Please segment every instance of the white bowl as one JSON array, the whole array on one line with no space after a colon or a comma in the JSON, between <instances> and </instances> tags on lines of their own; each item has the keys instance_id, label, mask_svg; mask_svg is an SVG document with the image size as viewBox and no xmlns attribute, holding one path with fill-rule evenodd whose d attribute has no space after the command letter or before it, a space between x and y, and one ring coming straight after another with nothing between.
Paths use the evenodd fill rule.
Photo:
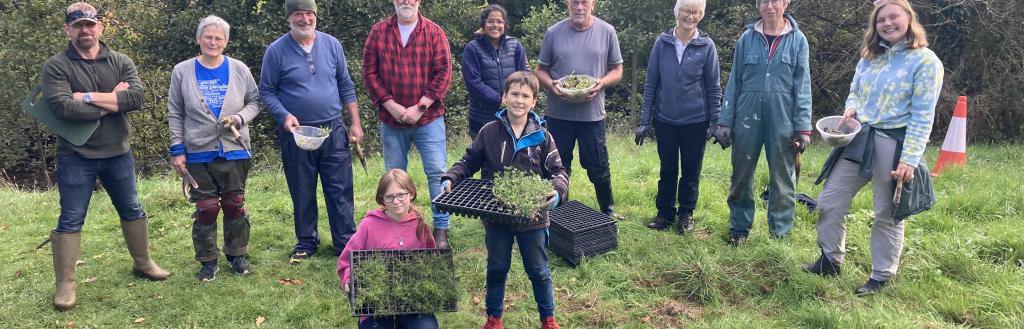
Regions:
<instances>
[{"instance_id":1,"label":"white bowl","mask_svg":"<svg viewBox=\"0 0 1024 329\"><path fill-rule=\"evenodd\" d=\"M321 146L323 142L329 135L329 134L321 136L322 128L309 126L301 126L292 132L296 144L300 149L312 151L316 150Z\"/></svg>"},{"instance_id":2,"label":"white bowl","mask_svg":"<svg viewBox=\"0 0 1024 329\"><path fill-rule=\"evenodd\" d=\"M855 137L861 130L861 125L857 120L845 118L842 116L829 116L818 120L815 126L825 143L834 147L841 147L850 144Z\"/></svg>"},{"instance_id":3,"label":"white bowl","mask_svg":"<svg viewBox=\"0 0 1024 329\"><path fill-rule=\"evenodd\" d=\"M563 98L570 103L580 103L585 102L588 94L589 94L590 88L578 89L570 89L562 87L562 81L571 76L566 76L557 80L558 82L557 89L567 97ZM584 75L578 75L588 78L591 82L591 86L596 85L596 79L592 77Z\"/></svg>"}]
</instances>

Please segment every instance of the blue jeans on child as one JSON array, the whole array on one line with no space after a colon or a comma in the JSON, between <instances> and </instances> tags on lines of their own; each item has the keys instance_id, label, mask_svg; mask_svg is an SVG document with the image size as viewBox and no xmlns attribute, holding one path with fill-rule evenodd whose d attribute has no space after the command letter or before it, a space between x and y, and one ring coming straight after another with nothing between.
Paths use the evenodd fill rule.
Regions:
<instances>
[{"instance_id":1,"label":"blue jeans on child","mask_svg":"<svg viewBox=\"0 0 1024 329\"><path fill-rule=\"evenodd\" d=\"M506 280L511 266L513 242L517 239L525 271L531 281L535 300L541 319L553 316L555 307L553 293L552 281L548 266L546 247L548 243L548 229L540 229L522 232L511 232L499 226L485 225L485 242L488 254L487 261L486 288L486 315L500 317L502 314Z\"/></svg>"},{"instance_id":2,"label":"blue jeans on child","mask_svg":"<svg viewBox=\"0 0 1024 329\"><path fill-rule=\"evenodd\" d=\"M408 163L408 154L413 143L419 152L427 179L430 198L434 198L442 192L440 180L446 169L446 158L447 154L446 141L446 130L443 117L439 117L427 125L413 128L396 128L380 123L379 127L382 149L386 170L397 168L407 171ZM433 228L449 229L449 213L441 212L432 206L433 214Z\"/></svg>"},{"instance_id":3,"label":"blue jeans on child","mask_svg":"<svg viewBox=\"0 0 1024 329\"><path fill-rule=\"evenodd\" d=\"M60 198L60 214L55 232L60 233L68 233L81 231L95 187L96 179L99 179L122 221L136 220L145 216L137 196L135 164L133 155L129 152L124 154L108 158L96 159L85 158L75 154L57 156L57 181Z\"/></svg>"},{"instance_id":4,"label":"blue jeans on child","mask_svg":"<svg viewBox=\"0 0 1024 329\"><path fill-rule=\"evenodd\" d=\"M390 316L368 317L360 321L358 327L360 329L392 329L396 328L413 329L436 329L440 327L436 318L433 314L406 314L408 315Z\"/></svg>"}]
</instances>

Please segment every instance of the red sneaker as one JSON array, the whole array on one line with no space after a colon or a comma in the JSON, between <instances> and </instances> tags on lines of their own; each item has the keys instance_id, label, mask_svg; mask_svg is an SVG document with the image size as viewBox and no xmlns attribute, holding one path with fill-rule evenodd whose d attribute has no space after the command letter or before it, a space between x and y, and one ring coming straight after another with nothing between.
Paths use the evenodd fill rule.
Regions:
<instances>
[{"instance_id":1,"label":"red sneaker","mask_svg":"<svg viewBox=\"0 0 1024 329\"><path fill-rule=\"evenodd\" d=\"M483 329L503 329L503 327L502 322L500 317L489 316L488 315L486 324L483 327ZM557 326L553 328L559 328Z\"/></svg>"},{"instance_id":2,"label":"red sneaker","mask_svg":"<svg viewBox=\"0 0 1024 329\"><path fill-rule=\"evenodd\" d=\"M550 316L545 318L541 320L541 329L561 329L559 325L556 323L555 318L554 316Z\"/></svg>"}]
</instances>

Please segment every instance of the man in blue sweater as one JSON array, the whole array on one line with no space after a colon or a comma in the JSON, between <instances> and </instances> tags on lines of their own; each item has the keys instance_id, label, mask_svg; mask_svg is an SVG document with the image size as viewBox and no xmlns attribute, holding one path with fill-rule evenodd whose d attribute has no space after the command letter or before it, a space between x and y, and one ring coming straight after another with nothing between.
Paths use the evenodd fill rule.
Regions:
<instances>
[{"instance_id":1,"label":"man in blue sweater","mask_svg":"<svg viewBox=\"0 0 1024 329\"><path fill-rule=\"evenodd\" d=\"M316 184L318 175L323 186L334 252L339 255L355 231L353 216L353 195L351 157L349 149L349 136L358 142L363 136L356 100L354 84L350 77L341 43L331 35L316 31L317 7L313 0L286 0L285 5L290 31L272 43L268 48L263 59L259 88L260 96L268 111L281 125L279 134L282 162L294 209L295 232L297 240L290 259L291 263L300 263L317 251L320 241L317 228ZM319 149L311 151L300 149L294 141L292 134L300 125L330 128L330 135ZM346 130L341 113L342 107L348 112L351 124Z\"/></svg>"}]
</instances>

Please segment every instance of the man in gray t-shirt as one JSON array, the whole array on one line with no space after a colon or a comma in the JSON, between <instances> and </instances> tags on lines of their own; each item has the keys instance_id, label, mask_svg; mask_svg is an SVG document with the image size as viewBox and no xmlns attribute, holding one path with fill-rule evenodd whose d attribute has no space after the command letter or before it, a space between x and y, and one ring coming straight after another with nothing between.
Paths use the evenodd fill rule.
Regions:
<instances>
[{"instance_id":1,"label":"man in gray t-shirt","mask_svg":"<svg viewBox=\"0 0 1024 329\"><path fill-rule=\"evenodd\" d=\"M571 166L575 144L579 142L580 163L587 171L588 177L595 187L596 195L601 211L616 218L622 219L613 209L614 201L612 193L610 170L607 151L604 100L605 96L604 89L620 82L623 72L623 61L614 27L592 15L597 0L565 0L570 14L568 18L549 27L545 34L539 57L539 65L536 72L541 84L549 93L545 118L567 171L571 174ZM593 77L598 80L583 103L569 103L555 86L556 80L574 73Z\"/></svg>"}]
</instances>

